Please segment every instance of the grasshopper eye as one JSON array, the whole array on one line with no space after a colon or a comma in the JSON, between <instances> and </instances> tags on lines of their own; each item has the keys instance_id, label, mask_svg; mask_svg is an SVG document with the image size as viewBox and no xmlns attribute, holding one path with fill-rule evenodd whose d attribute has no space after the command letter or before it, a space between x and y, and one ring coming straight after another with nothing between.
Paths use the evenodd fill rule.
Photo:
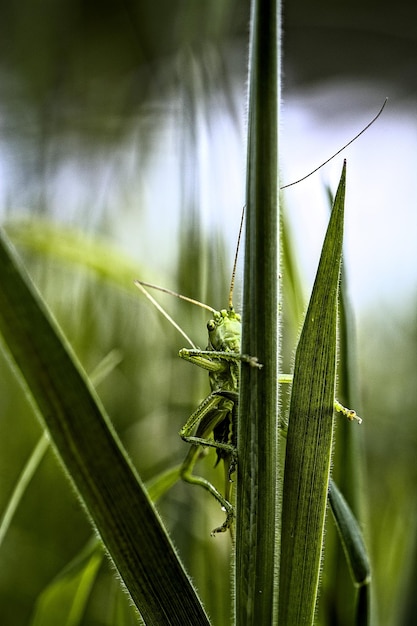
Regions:
<instances>
[{"instance_id":1,"label":"grasshopper eye","mask_svg":"<svg viewBox=\"0 0 417 626\"><path fill-rule=\"evenodd\" d=\"M211 332L215 330L216 325L214 320L210 320L207 324L207 328L209 332Z\"/></svg>"}]
</instances>

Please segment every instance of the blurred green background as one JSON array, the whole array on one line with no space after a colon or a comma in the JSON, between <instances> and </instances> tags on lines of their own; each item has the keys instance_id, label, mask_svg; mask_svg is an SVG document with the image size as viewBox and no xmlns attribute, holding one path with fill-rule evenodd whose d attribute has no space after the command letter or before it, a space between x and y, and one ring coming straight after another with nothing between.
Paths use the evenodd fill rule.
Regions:
<instances>
[{"instance_id":1,"label":"blurred green background","mask_svg":"<svg viewBox=\"0 0 417 626\"><path fill-rule=\"evenodd\" d=\"M208 389L206 375L176 357L184 341L133 287L134 278L155 282L220 308L225 307L245 187L245 108L249 3L232 0L137 1L89 3L71 0L23 2L2 1L0 11L0 217L40 290L59 321L87 371L92 372L110 354L115 365L97 389L144 480L182 460L187 449L176 433ZM349 151L345 271L356 318L357 342L358 409L365 420L359 433L364 452L363 498L365 509L364 530L373 561L377 622L383 626L412 624L415 613L417 502L416 272L417 37L416 3L311 3L295 0L284 5L282 159L283 184L299 178L334 153L372 118L387 95L391 98L381 119ZM88 542L92 528L50 450L38 468L0 545L0 622L8 626L48 622L33 622L40 594ZM215 503L188 485L177 485L160 504L160 510L216 624L230 624L229 537L209 538L210 530L223 519ZM288 369L314 273L328 213L325 185L334 186L341 167L340 157L319 174L285 192L286 226L292 242L291 256L302 278L295 292L286 288L284 335ZM41 436L41 429L6 359L0 360L0 517L8 503L22 469ZM91 626L117 623L115 607L128 604L104 561L82 622ZM199 346L204 348L206 313L163 295L163 304ZM322 591L319 623L331 624L333 600ZM214 481L224 480L216 468ZM234 300L239 307L240 284Z\"/></svg>"}]
</instances>

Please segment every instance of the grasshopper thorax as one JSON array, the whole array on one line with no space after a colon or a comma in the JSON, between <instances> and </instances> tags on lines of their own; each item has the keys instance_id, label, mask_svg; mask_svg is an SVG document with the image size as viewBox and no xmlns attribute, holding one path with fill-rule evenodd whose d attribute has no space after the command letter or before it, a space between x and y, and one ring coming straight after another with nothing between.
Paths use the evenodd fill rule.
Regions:
<instances>
[{"instance_id":1,"label":"grasshopper thorax","mask_svg":"<svg viewBox=\"0 0 417 626\"><path fill-rule=\"evenodd\" d=\"M213 318L207 324L209 343L207 350L229 352L240 352L241 324L241 320L240 315L235 312L233 308L228 310L224 309L223 310L214 312Z\"/></svg>"}]
</instances>

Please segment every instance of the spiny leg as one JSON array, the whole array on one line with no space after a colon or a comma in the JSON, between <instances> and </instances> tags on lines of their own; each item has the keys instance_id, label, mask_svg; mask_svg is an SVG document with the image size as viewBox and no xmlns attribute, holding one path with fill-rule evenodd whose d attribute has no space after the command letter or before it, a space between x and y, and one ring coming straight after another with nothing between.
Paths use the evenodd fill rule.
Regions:
<instances>
[{"instance_id":1,"label":"spiny leg","mask_svg":"<svg viewBox=\"0 0 417 626\"><path fill-rule=\"evenodd\" d=\"M232 504L206 479L202 477L194 475L192 472L201 452L197 447L192 447L189 452L180 470L180 475L183 480L191 484L200 486L210 493L220 505L222 509L226 514L226 518L223 524L212 531L211 534L213 536L218 533L227 531L232 524L234 516L234 510Z\"/></svg>"},{"instance_id":2,"label":"spiny leg","mask_svg":"<svg viewBox=\"0 0 417 626\"><path fill-rule=\"evenodd\" d=\"M212 531L212 535L227 531L231 526L234 515L233 505L206 479L193 474L194 467L201 454L200 446L212 447L222 452L222 457L230 458L230 468L236 468L236 448L230 444L207 438L213 433L214 428L224 420L233 408L233 403L228 401L225 407L219 407L219 403L225 405L224 399L218 393L211 393L193 413L180 431L180 436L188 443L192 445L181 467L180 474L183 480L191 484L199 485L211 494L219 503L226 514L226 520L222 525ZM195 435L190 434L195 430ZM233 471L229 469L229 474Z\"/></svg>"},{"instance_id":3,"label":"spiny leg","mask_svg":"<svg viewBox=\"0 0 417 626\"><path fill-rule=\"evenodd\" d=\"M348 420L352 421L356 420L360 425L362 422L362 418L357 414L355 410L345 407L334 397L334 410L339 413L343 414ZM278 380L279 383L292 384L292 375L279 375Z\"/></svg>"}]
</instances>

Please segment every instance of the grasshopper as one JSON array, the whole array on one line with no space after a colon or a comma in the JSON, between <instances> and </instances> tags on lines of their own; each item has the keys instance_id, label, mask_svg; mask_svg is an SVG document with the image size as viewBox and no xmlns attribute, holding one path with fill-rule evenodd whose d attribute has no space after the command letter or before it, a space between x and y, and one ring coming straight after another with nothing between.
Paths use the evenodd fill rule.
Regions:
<instances>
[{"instance_id":1,"label":"grasshopper","mask_svg":"<svg viewBox=\"0 0 417 626\"><path fill-rule=\"evenodd\" d=\"M191 446L181 466L180 475L183 480L189 483L201 486L215 498L226 514L226 518L222 525L212 531L212 536L230 529L234 518L234 510L231 501L231 492L232 476L235 471L237 462L237 413L239 389L240 365L243 363L260 370L262 366L256 357L241 354L241 317L233 308L233 291L239 245L243 221L243 212L240 228L229 293L228 309L217 311L208 305L182 295L165 288L138 280L134 283L154 305L187 340L193 349L182 348L178 353L181 358L208 371L211 391L190 416L179 432L180 437ZM207 323L208 344L205 350L199 350L185 333L150 294L145 287L159 290L211 311L212 317ZM206 447L215 448L217 455L216 465L222 460L225 468L225 491L224 495L212 484L208 480L193 473L194 468ZM335 399L334 404L335 411L342 413L350 420L362 421L355 411L345 407ZM279 383L290 383L293 378L289 375L283 375L279 377Z\"/></svg>"},{"instance_id":2,"label":"grasshopper","mask_svg":"<svg viewBox=\"0 0 417 626\"><path fill-rule=\"evenodd\" d=\"M234 515L230 494L231 477L236 468L237 458L237 403L239 388L240 362L244 362L261 370L262 365L254 358L240 353L241 329L241 317L233 308L233 291L238 251L243 221L243 213L240 229L229 294L228 309L217 311L210 306L164 288L136 280L135 284L145 295L190 343L192 349L183 348L178 352L181 358L208 371L211 392L200 404L178 433L185 442L192 444L181 466L180 475L183 480L192 484L199 485L209 492L219 503L226 514L226 520L222 525L212 531L212 535L227 531L231 526ZM151 287L170 294L209 310L213 317L207 322L208 344L205 350L198 349L191 340L149 293L144 287ZM202 447L214 447L217 453L217 463L223 461L225 466L226 484L224 497L207 479L193 474L194 467L201 455Z\"/></svg>"}]
</instances>

